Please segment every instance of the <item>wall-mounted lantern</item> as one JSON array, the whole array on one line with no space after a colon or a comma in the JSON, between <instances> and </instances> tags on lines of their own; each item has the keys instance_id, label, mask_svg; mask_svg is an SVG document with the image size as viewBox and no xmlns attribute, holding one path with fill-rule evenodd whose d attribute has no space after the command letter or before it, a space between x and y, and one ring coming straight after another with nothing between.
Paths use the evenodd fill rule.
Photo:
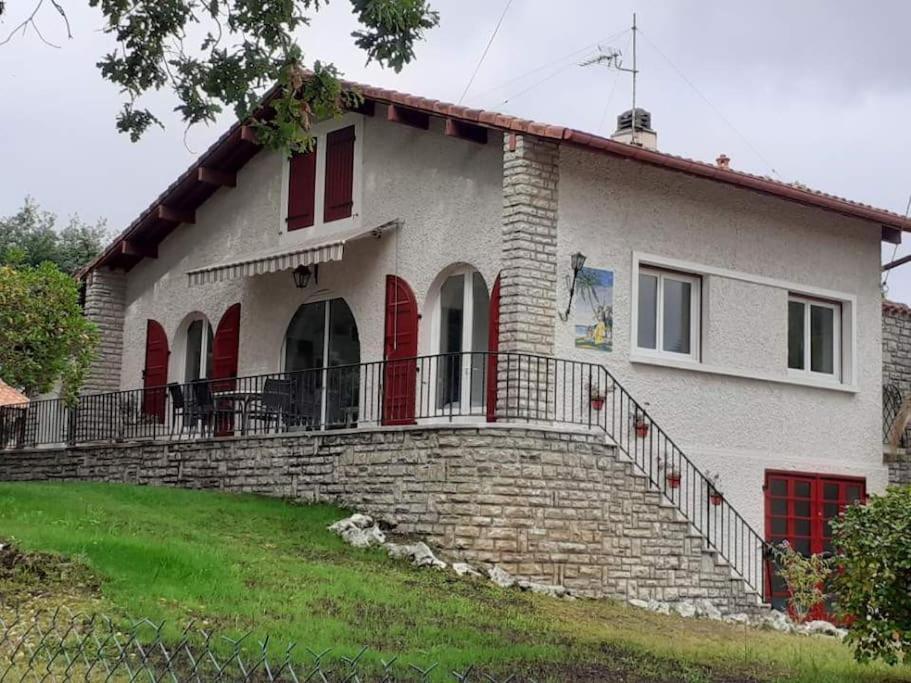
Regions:
<instances>
[{"instance_id":1,"label":"wall-mounted lantern","mask_svg":"<svg viewBox=\"0 0 911 683\"><path fill-rule=\"evenodd\" d=\"M296 287L300 289L306 288L309 284L312 277L315 284L318 284L318 264L313 266L312 270L309 266L301 265L297 266L292 272L293 279Z\"/></svg>"},{"instance_id":2,"label":"wall-mounted lantern","mask_svg":"<svg viewBox=\"0 0 911 683\"><path fill-rule=\"evenodd\" d=\"M565 313L560 315L562 321L566 321L569 316L574 296L574 291L577 278L579 273L583 268L587 257L579 251L571 255L572 279L567 278L569 281L569 297Z\"/></svg>"}]
</instances>

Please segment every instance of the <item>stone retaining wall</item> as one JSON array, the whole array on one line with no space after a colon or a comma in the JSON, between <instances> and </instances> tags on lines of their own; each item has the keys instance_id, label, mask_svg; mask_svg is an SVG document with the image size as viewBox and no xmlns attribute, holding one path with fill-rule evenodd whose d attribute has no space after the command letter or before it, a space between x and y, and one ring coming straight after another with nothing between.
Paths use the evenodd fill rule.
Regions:
<instances>
[{"instance_id":1,"label":"stone retaining wall","mask_svg":"<svg viewBox=\"0 0 911 683\"><path fill-rule=\"evenodd\" d=\"M452 557L478 564L498 564L520 578L561 585L587 595L664 600L708 598L725 613L755 609L757 601L704 544L678 512L606 444L593 436L513 428L445 428L340 432L314 435L268 436L189 442L82 446L57 450L39 449L0 453L0 480L89 480L216 489L286 497L297 500L336 502L396 524L398 531L420 535Z\"/></svg>"},{"instance_id":2,"label":"stone retaining wall","mask_svg":"<svg viewBox=\"0 0 911 683\"><path fill-rule=\"evenodd\" d=\"M911 485L911 452L906 449L898 449L897 452L889 452L888 449L884 453L884 462L888 467L889 485Z\"/></svg>"}]
</instances>

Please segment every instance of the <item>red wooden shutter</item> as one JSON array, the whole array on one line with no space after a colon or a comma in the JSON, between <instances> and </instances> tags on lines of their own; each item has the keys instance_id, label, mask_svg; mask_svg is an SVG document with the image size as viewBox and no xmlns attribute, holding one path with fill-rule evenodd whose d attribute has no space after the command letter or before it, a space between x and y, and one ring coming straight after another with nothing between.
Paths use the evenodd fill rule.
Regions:
<instances>
[{"instance_id":1,"label":"red wooden shutter","mask_svg":"<svg viewBox=\"0 0 911 683\"><path fill-rule=\"evenodd\" d=\"M326 148L325 191L324 221L328 222L352 216L352 198L353 188L355 126L350 126L327 134Z\"/></svg>"},{"instance_id":2,"label":"red wooden shutter","mask_svg":"<svg viewBox=\"0 0 911 683\"><path fill-rule=\"evenodd\" d=\"M142 410L143 414L154 417L160 422L164 421L165 414L166 392L165 386L168 380L168 370L169 352L167 336L165 331L161 324L150 318L147 322L147 329L145 359L145 366L143 372L143 383Z\"/></svg>"},{"instance_id":3,"label":"red wooden shutter","mask_svg":"<svg viewBox=\"0 0 911 683\"><path fill-rule=\"evenodd\" d=\"M414 295L409 285L403 279L387 274L386 283L384 352L385 359L383 399L383 425L402 425L415 423L415 397L417 374L418 318L418 309Z\"/></svg>"},{"instance_id":4,"label":"red wooden shutter","mask_svg":"<svg viewBox=\"0 0 911 683\"><path fill-rule=\"evenodd\" d=\"M293 155L289 163L289 178L287 224L287 229L290 231L313 226L315 217L316 146L310 152Z\"/></svg>"},{"instance_id":5,"label":"red wooden shutter","mask_svg":"<svg viewBox=\"0 0 911 683\"><path fill-rule=\"evenodd\" d=\"M218 380L212 383L213 391L230 391L236 389L236 379L238 368L239 331L241 307L238 302L229 307L223 315L217 326L213 341L213 379ZM233 432L233 413L220 416L216 428L216 434L222 436ZM234 403L226 401L218 403L217 408L221 410L231 411Z\"/></svg>"},{"instance_id":6,"label":"red wooden shutter","mask_svg":"<svg viewBox=\"0 0 911 683\"><path fill-rule=\"evenodd\" d=\"M498 383L498 364L499 336L500 291L501 281L498 275L492 288L489 305L488 338L487 379L486 392L486 410L488 422L496 422Z\"/></svg>"}]
</instances>

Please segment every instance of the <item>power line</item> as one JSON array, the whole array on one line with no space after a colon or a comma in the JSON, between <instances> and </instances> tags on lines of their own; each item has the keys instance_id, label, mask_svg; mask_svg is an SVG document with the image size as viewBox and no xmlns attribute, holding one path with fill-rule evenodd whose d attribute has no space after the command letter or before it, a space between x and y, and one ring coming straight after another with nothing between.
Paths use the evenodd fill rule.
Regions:
<instances>
[{"instance_id":1,"label":"power line","mask_svg":"<svg viewBox=\"0 0 911 683\"><path fill-rule=\"evenodd\" d=\"M457 103L461 104L464 98L468 92L479 70L485 59L490 48L511 5L513 0L507 0L503 10L477 64L464 90Z\"/></svg>"},{"instance_id":2,"label":"power line","mask_svg":"<svg viewBox=\"0 0 911 683\"><path fill-rule=\"evenodd\" d=\"M509 103L511 100L521 96L557 76L571 67L576 66L575 63L570 63L560 68L556 71L537 81L520 91L509 96L498 104L503 105Z\"/></svg>"},{"instance_id":3,"label":"power line","mask_svg":"<svg viewBox=\"0 0 911 683\"><path fill-rule=\"evenodd\" d=\"M528 71L501 82L496 85L476 93L473 97L477 98L502 89L506 86L520 80L554 66L567 60L571 60L569 66L574 66L576 60L580 54L587 52L598 47L599 43L605 42L616 39L630 30L625 28L624 30L595 42L589 44L575 50L547 63L538 66Z\"/></svg>"},{"instance_id":4,"label":"power line","mask_svg":"<svg viewBox=\"0 0 911 683\"><path fill-rule=\"evenodd\" d=\"M677 74L716 114L750 149L771 171L781 181L781 177L775 168L749 140L746 136L737 129L733 124L696 86L660 49L654 42L649 39L645 32L640 29L639 31L648 43Z\"/></svg>"}]
</instances>

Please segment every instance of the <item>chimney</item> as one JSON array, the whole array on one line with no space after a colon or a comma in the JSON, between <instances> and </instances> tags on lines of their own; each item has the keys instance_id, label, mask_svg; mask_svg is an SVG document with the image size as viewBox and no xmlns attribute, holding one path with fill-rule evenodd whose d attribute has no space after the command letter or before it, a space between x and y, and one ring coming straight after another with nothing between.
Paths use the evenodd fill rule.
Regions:
<instances>
[{"instance_id":1,"label":"chimney","mask_svg":"<svg viewBox=\"0 0 911 683\"><path fill-rule=\"evenodd\" d=\"M719 168L726 169L730 169L730 158L725 154L723 153L718 156L716 160L716 164Z\"/></svg>"},{"instance_id":2,"label":"chimney","mask_svg":"<svg viewBox=\"0 0 911 683\"><path fill-rule=\"evenodd\" d=\"M651 113L641 108L635 108L635 138L633 130L633 110L628 110L620 114L617 118L617 130L610 136L613 140L642 147L651 150L657 150L657 134L651 127Z\"/></svg>"}]
</instances>

